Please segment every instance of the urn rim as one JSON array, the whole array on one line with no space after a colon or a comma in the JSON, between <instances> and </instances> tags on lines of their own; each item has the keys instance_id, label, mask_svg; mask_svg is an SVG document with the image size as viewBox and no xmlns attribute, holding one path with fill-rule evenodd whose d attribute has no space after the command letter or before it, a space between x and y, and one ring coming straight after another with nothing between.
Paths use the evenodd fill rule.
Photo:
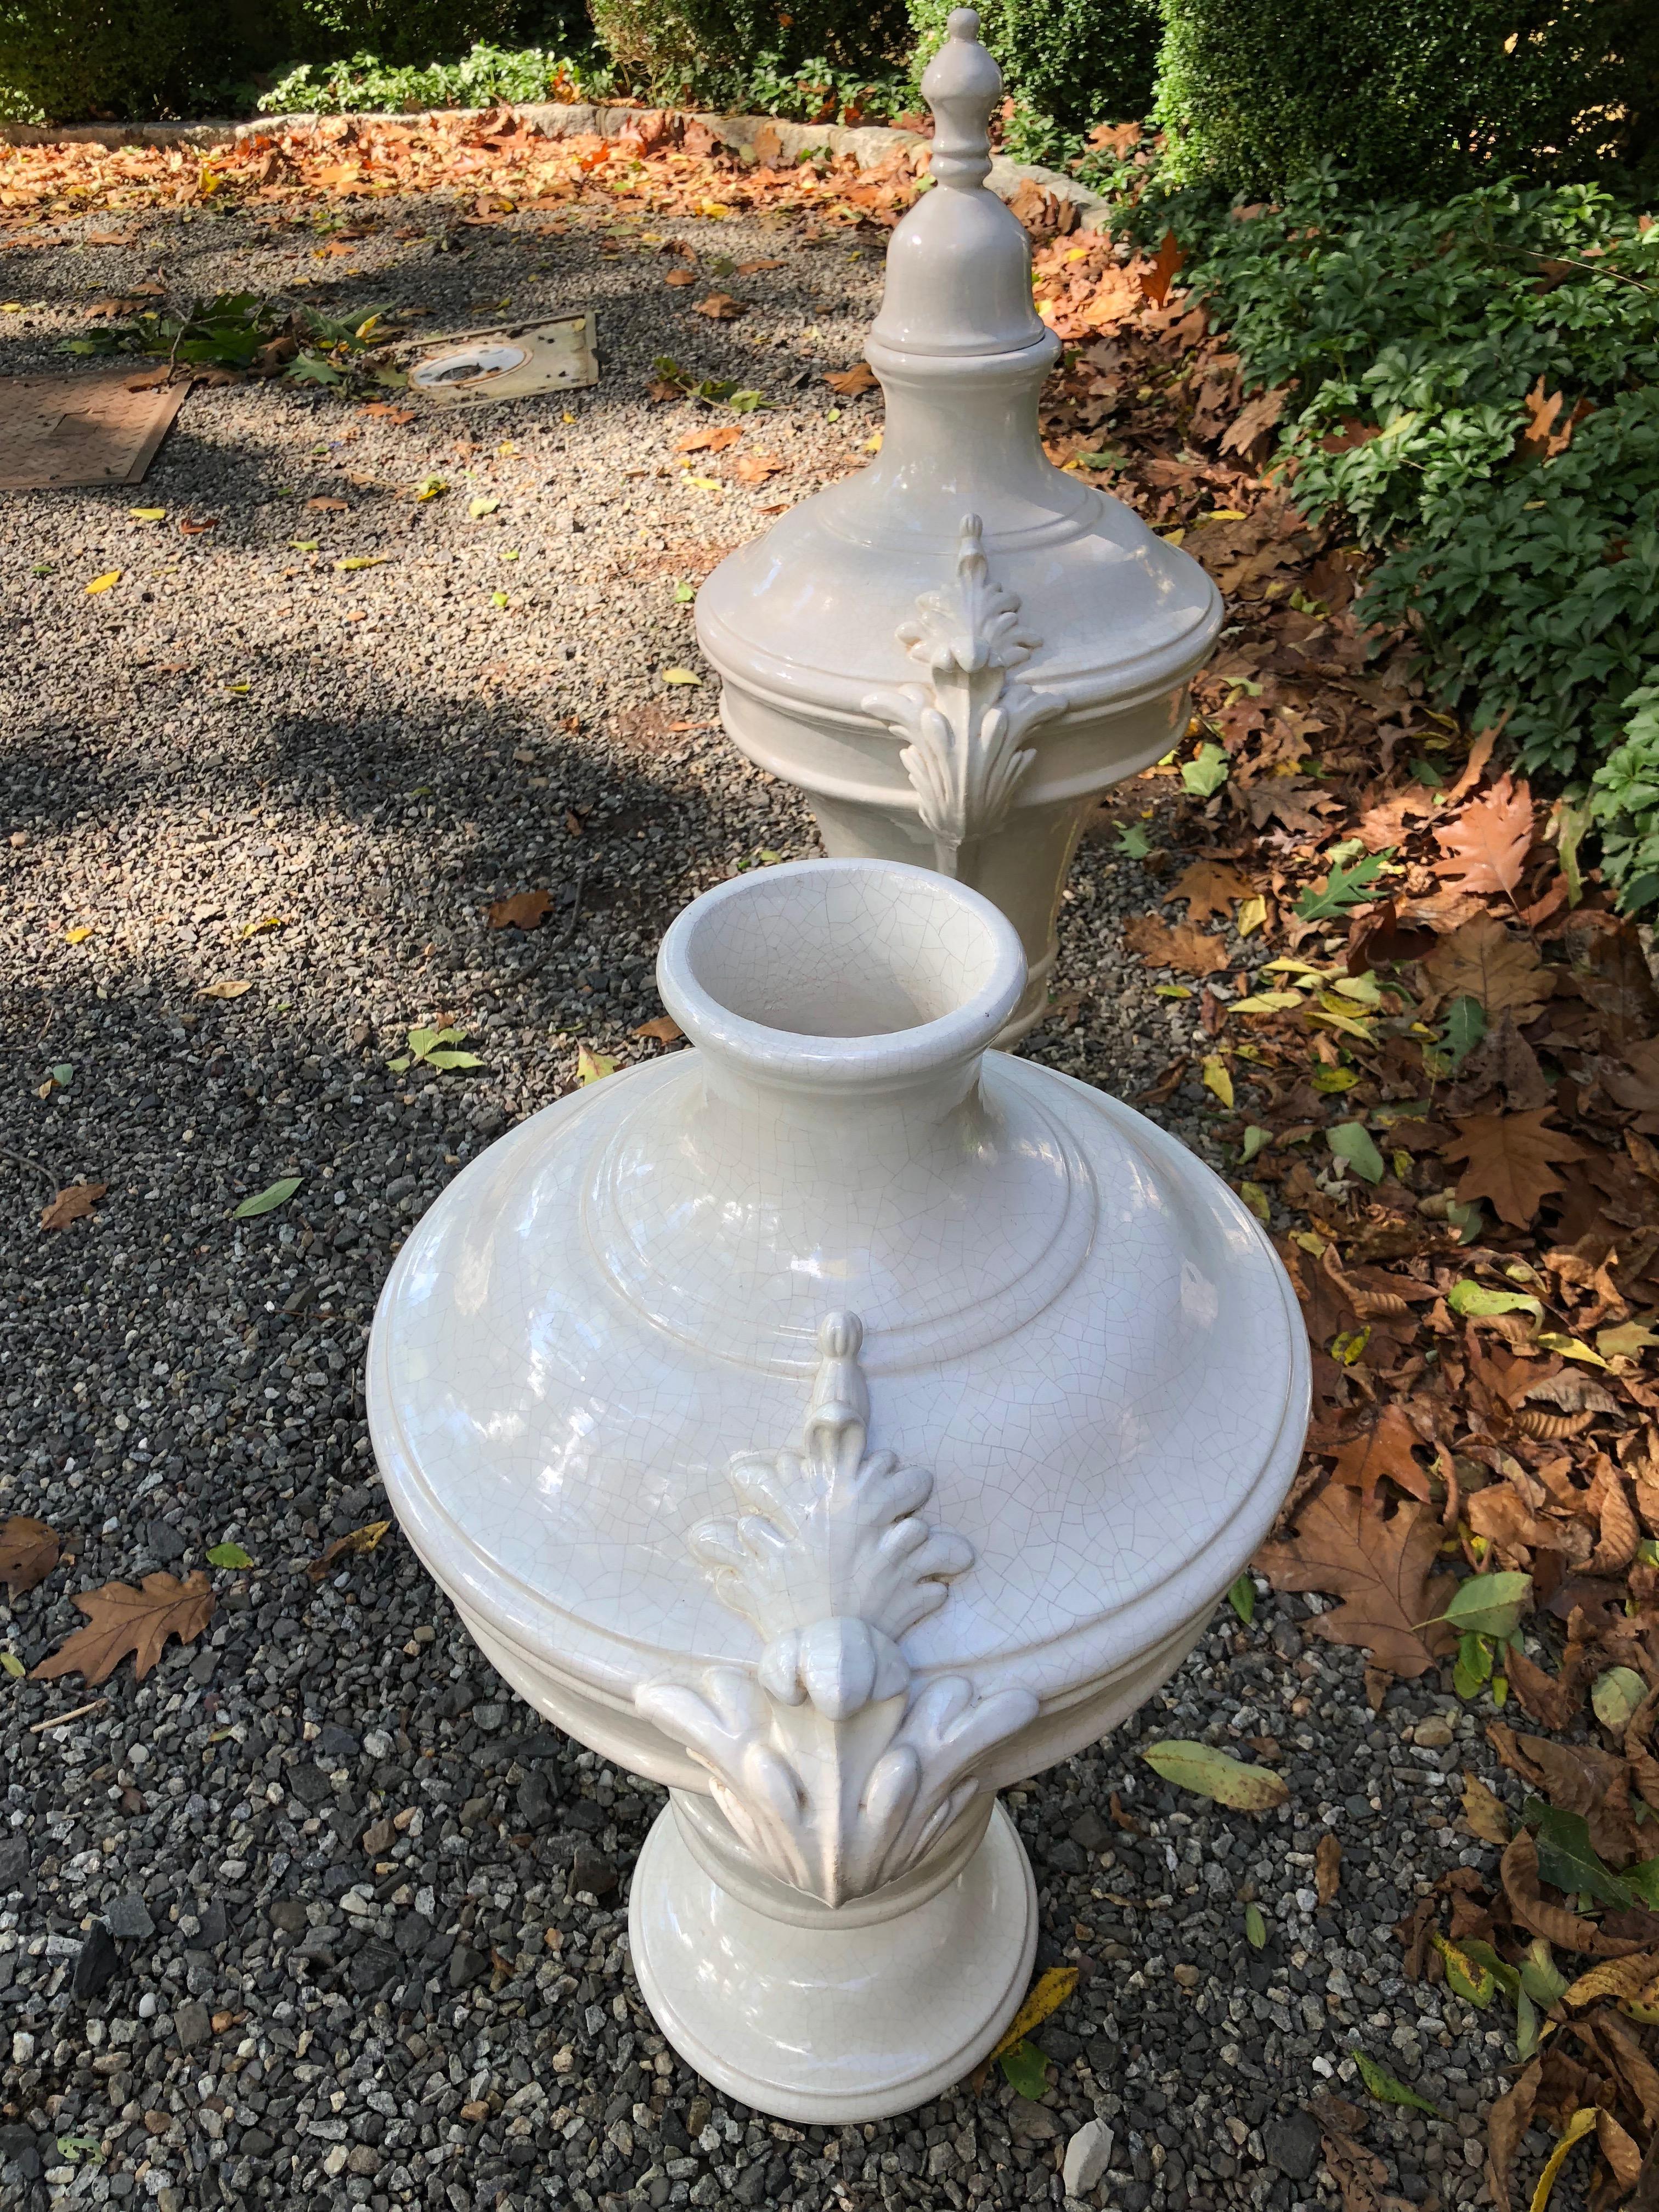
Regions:
<instances>
[{"instance_id":1,"label":"urn rim","mask_svg":"<svg viewBox=\"0 0 1659 2212\"><path fill-rule=\"evenodd\" d=\"M965 1063L988 1048L1024 992L1028 969L1018 933L996 905L966 884L922 867L873 859L813 859L749 871L705 894L676 917L659 947L657 981L665 1007L695 1044L770 1084L810 1090L879 1090Z\"/></svg>"}]
</instances>

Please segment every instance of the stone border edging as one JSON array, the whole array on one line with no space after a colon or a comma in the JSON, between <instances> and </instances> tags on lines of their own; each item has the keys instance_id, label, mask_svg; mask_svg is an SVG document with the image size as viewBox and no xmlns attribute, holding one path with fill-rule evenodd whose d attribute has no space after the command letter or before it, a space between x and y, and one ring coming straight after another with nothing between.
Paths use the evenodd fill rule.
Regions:
<instances>
[{"instance_id":1,"label":"stone border edging","mask_svg":"<svg viewBox=\"0 0 1659 2212\"><path fill-rule=\"evenodd\" d=\"M97 144L112 149L127 146L192 147L210 149L257 137L313 131L329 124L410 124L427 113L463 118L494 112L476 108L423 110L397 113L366 111L326 115L307 113L261 118L244 122L209 121L190 124L91 124L57 126L0 123L0 143L24 147L71 143ZM706 112L673 111L701 125L733 152L750 146L763 126L776 133L781 152L793 162L814 149L851 155L861 170L877 167L896 151L930 143L923 134L889 127L800 124L758 115L726 116ZM547 102L517 105L513 112L546 138L592 135L617 138L649 111L612 104ZM1081 224L1086 226L1108 204L1073 179L1039 165L1022 164L997 155L987 182L1006 200L1027 180L1077 206Z\"/></svg>"}]
</instances>

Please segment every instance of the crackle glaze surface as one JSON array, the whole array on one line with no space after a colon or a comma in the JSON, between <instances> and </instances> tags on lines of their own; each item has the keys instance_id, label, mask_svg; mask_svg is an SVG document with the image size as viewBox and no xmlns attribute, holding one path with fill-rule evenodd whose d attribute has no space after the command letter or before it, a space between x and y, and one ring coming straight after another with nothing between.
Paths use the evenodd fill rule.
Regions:
<instances>
[{"instance_id":1,"label":"crackle glaze surface","mask_svg":"<svg viewBox=\"0 0 1659 2212\"><path fill-rule=\"evenodd\" d=\"M1054 1073L981 1050L1018 981L1012 945L993 946L981 901L917 872L858 863L806 863L745 876L690 908L664 948L665 997L699 1048L607 1079L537 1115L473 1163L416 1228L386 1285L370 1358L376 1444L398 1510L439 1576L513 1641L556 1644L562 1667L625 1697L662 1653L697 1663L754 1660L754 1631L722 1603L689 1546L694 1528L730 1510L732 1456L774 1449L799 1431L826 1313L856 1312L879 1443L931 1472L939 1517L972 1547L975 1568L905 1641L920 1670L969 1665L1060 1698L1168 1634L1234 1576L1272 1519L1304 1419L1300 1323L1280 1267L1254 1221L1220 1182L1130 1109ZM875 1034L836 1035L836 1022L875 1018ZM813 1032L765 1025L791 1006Z\"/></svg>"},{"instance_id":2,"label":"crackle glaze surface","mask_svg":"<svg viewBox=\"0 0 1659 2212\"><path fill-rule=\"evenodd\" d=\"M1055 957L1054 912L1084 817L1104 788L1169 751L1186 727L1186 686L1211 649L1222 617L1218 592L1197 562L1158 538L1126 505L1049 463L1038 433L1039 392L1060 349L1034 309L1027 234L984 180L989 170L988 120L1003 89L971 10L958 9L921 85L937 118L928 191L897 225L889 246L885 298L866 349L887 402L881 453L867 468L806 500L713 571L696 600L699 641L720 677L726 730L750 759L806 791L829 853L930 865L982 890L1016 923L1030 981L1003 1035L1011 1042L1037 1019Z\"/></svg>"},{"instance_id":3,"label":"crackle glaze surface","mask_svg":"<svg viewBox=\"0 0 1659 2212\"><path fill-rule=\"evenodd\" d=\"M371 1342L368 1400L374 1444L399 1519L485 1651L527 1698L601 1751L677 1792L648 1857L667 1889L638 1906L668 2030L685 2052L720 2045L734 1974L771 1972L841 1958L852 1990L933 1926L964 1943L984 1899L1020 1894L991 1794L1101 1734L1170 1671L1267 1529L1296 1466L1307 1413L1306 1338L1285 1274L1253 1219L1219 1180L1132 1110L1066 1078L988 1049L1025 981L1018 939L997 908L959 881L883 861L823 860L753 872L706 894L674 923L659 959L662 995L695 1047L596 1085L535 1116L472 1164L418 1224L386 1284ZM750 2053L726 2085L762 2109L809 2116L899 2110L884 2099L994 2039L1024 1926L975 1936L982 1967L942 2010L920 2070L872 2059L827 2090L806 2055L782 2082ZM698 1942L732 1969L692 1972Z\"/></svg>"}]
</instances>

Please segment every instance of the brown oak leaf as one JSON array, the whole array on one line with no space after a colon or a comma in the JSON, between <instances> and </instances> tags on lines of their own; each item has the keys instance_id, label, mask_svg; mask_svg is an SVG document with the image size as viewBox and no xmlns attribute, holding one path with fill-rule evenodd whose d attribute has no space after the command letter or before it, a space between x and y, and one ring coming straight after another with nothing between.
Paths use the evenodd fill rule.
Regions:
<instances>
[{"instance_id":1,"label":"brown oak leaf","mask_svg":"<svg viewBox=\"0 0 1659 2212\"><path fill-rule=\"evenodd\" d=\"M1175 276L1184 264L1187 257L1171 229L1166 231L1154 262L1139 275L1139 281L1144 301L1154 307L1161 307L1167 299Z\"/></svg>"},{"instance_id":2,"label":"brown oak leaf","mask_svg":"<svg viewBox=\"0 0 1659 2212\"><path fill-rule=\"evenodd\" d=\"M1434 835L1444 857L1435 863L1435 872L1460 892L1473 895L1512 892L1519 882L1533 840L1532 795L1525 781L1516 785L1507 774L1480 797L1469 802L1455 819L1436 828Z\"/></svg>"},{"instance_id":3,"label":"brown oak leaf","mask_svg":"<svg viewBox=\"0 0 1659 2212\"><path fill-rule=\"evenodd\" d=\"M745 303L727 294L714 293L694 305L693 311L711 319L720 320L736 319L747 311Z\"/></svg>"},{"instance_id":4,"label":"brown oak leaf","mask_svg":"<svg viewBox=\"0 0 1659 2212\"><path fill-rule=\"evenodd\" d=\"M28 1516L12 1516L0 1525L0 1582L5 1582L13 1600L37 1586L54 1570L60 1556L58 1534L45 1522Z\"/></svg>"},{"instance_id":5,"label":"brown oak leaf","mask_svg":"<svg viewBox=\"0 0 1659 2212\"><path fill-rule=\"evenodd\" d=\"M1440 939L1421 965L1437 1005L1462 997L1476 998L1493 1024L1502 1012L1513 1012L1518 1026L1525 1027L1551 995L1554 981L1529 939L1504 927L1498 918L1483 911Z\"/></svg>"},{"instance_id":6,"label":"brown oak leaf","mask_svg":"<svg viewBox=\"0 0 1659 2212\"><path fill-rule=\"evenodd\" d=\"M1427 1502L1431 1495L1427 1473L1413 1456L1413 1448L1422 1441L1401 1407L1393 1402L1385 1406L1372 1425L1342 1446L1333 1469L1333 1481L1358 1491L1367 1509L1372 1507L1377 1482L1385 1474L1418 1499Z\"/></svg>"},{"instance_id":7,"label":"brown oak leaf","mask_svg":"<svg viewBox=\"0 0 1659 2212\"><path fill-rule=\"evenodd\" d=\"M665 1014L638 1024L630 1034L652 1039L665 1046L679 1040L684 1033L671 1016Z\"/></svg>"},{"instance_id":8,"label":"brown oak leaf","mask_svg":"<svg viewBox=\"0 0 1659 2212\"><path fill-rule=\"evenodd\" d=\"M495 902L487 908L487 917L490 928L496 930L515 927L525 932L535 928L544 921L552 904L551 894L546 890L526 890Z\"/></svg>"},{"instance_id":9,"label":"brown oak leaf","mask_svg":"<svg viewBox=\"0 0 1659 2212\"><path fill-rule=\"evenodd\" d=\"M60 1188L55 1199L42 1210L40 1218L41 1227L48 1229L64 1229L76 1220L90 1215L97 1200L106 1194L107 1185L84 1182Z\"/></svg>"},{"instance_id":10,"label":"brown oak leaf","mask_svg":"<svg viewBox=\"0 0 1659 2212\"><path fill-rule=\"evenodd\" d=\"M1188 901L1188 920L1194 924L1203 922L1216 914L1229 915L1233 902L1251 896L1253 887L1249 878L1235 867L1201 860L1188 866L1172 886L1170 896Z\"/></svg>"},{"instance_id":11,"label":"brown oak leaf","mask_svg":"<svg viewBox=\"0 0 1659 2212\"><path fill-rule=\"evenodd\" d=\"M1289 386L1264 391L1247 403L1221 439L1219 451L1224 454L1233 451L1243 454L1279 422L1290 393Z\"/></svg>"},{"instance_id":12,"label":"brown oak leaf","mask_svg":"<svg viewBox=\"0 0 1659 2212\"><path fill-rule=\"evenodd\" d=\"M1308 1626L1330 1641L1368 1648L1381 1665L1402 1679L1420 1676L1452 1643L1450 1630L1432 1617L1443 1610L1453 1583L1448 1576L1430 1580L1441 1535L1437 1517L1419 1503L1403 1504L1389 1516L1365 1509L1360 1492L1334 1486L1321 1493L1304 1511L1297 1532L1288 1542L1265 1547L1254 1562L1276 1589L1340 1595L1345 1601L1335 1612L1322 1613Z\"/></svg>"},{"instance_id":13,"label":"brown oak leaf","mask_svg":"<svg viewBox=\"0 0 1659 2212\"><path fill-rule=\"evenodd\" d=\"M1170 928L1153 915L1146 915L1132 919L1123 933L1129 946L1154 965L1173 967L1190 975L1203 975L1227 968L1229 958L1220 941L1186 922Z\"/></svg>"},{"instance_id":14,"label":"brown oak leaf","mask_svg":"<svg viewBox=\"0 0 1659 2212\"><path fill-rule=\"evenodd\" d=\"M786 465L781 458L772 454L750 453L739 456L733 465L738 481L747 483L762 483L772 476L782 471Z\"/></svg>"},{"instance_id":15,"label":"brown oak leaf","mask_svg":"<svg viewBox=\"0 0 1659 2212\"><path fill-rule=\"evenodd\" d=\"M1529 1224L1547 1194L1563 1188L1561 1178L1552 1171L1555 1164L1588 1158L1586 1149L1566 1133L1545 1127L1550 1109L1524 1113L1499 1113L1466 1117L1456 1121L1457 1135L1443 1147L1448 1158L1467 1162L1455 1194L1461 1202L1488 1198L1503 1220L1518 1228Z\"/></svg>"},{"instance_id":16,"label":"brown oak leaf","mask_svg":"<svg viewBox=\"0 0 1659 2212\"><path fill-rule=\"evenodd\" d=\"M208 1575L198 1569L182 1583L167 1572L152 1573L137 1588L117 1582L76 1595L75 1603L88 1617L88 1626L72 1633L61 1647L33 1668L31 1679L46 1680L79 1671L93 1686L106 1680L125 1656L134 1655L136 1677L141 1680L159 1660L167 1638L175 1636L186 1644L198 1637L215 1612L216 1600Z\"/></svg>"}]
</instances>

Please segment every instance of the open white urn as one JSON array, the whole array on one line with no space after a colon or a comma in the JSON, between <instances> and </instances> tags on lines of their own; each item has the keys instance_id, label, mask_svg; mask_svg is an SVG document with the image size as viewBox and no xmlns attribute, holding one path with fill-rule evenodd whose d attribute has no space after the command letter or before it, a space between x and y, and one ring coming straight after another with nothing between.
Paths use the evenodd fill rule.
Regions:
<instances>
[{"instance_id":1,"label":"open white urn","mask_svg":"<svg viewBox=\"0 0 1659 2212\"><path fill-rule=\"evenodd\" d=\"M1218 592L1197 562L1156 536L1129 508L1048 460L1037 427L1040 390L1061 349L1033 307L1030 246L1022 225L983 181L990 169L988 120L1003 88L970 9L958 9L921 85L936 118L929 189L896 227L889 247L884 301L866 349L887 400L884 444L871 466L796 506L768 532L727 557L705 581L696 605L699 641L721 678L725 730L748 758L805 792L831 855L885 857L932 866L984 892L1015 922L1026 953L1029 981L999 1041L1012 1043L1040 1018L1055 960L1059 898L1085 816L1105 788L1168 753L1185 731L1188 684L1210 653L1223 617Z\"/></svg>"},{"instance_id":2,"label":"open white urn","mask_svg":"<svg viewBox=\"0 0 1659 2212\"><path fill-rule=\"evenodd\" d=\"M662 999L694 1044L560 1100L498 1141L459 1176L409 1238L385 1287L369 1346L368 1407L375 1452L400 1522L489 1659L538 1711L617 1764L671 1790L631 1879L630 1950L641 1987L665 2035L713 2084L752 2107L797 2121L868 2120L927 2101L991 2050L1024 1995L1036 1944L1036 1893L1024 1850L994 1793L1098 1739L1176 1668L1268 1528L1295 1469L1308 1413L1306 1337L1287 1279L1254 1219L1215 1175L1139 1115L1074 1079L988 1049L1026 984L1018 936L995 906L959 881L890 861L810 860L744 874L697 899L667 933L658 964Z\"/></svg>"}]
</instances>

